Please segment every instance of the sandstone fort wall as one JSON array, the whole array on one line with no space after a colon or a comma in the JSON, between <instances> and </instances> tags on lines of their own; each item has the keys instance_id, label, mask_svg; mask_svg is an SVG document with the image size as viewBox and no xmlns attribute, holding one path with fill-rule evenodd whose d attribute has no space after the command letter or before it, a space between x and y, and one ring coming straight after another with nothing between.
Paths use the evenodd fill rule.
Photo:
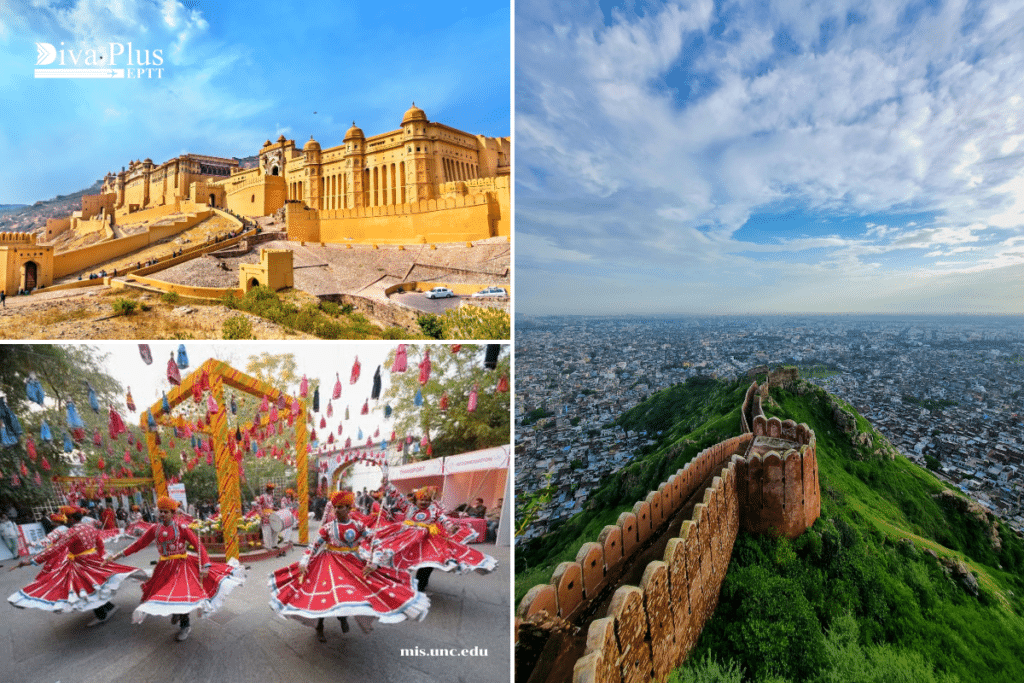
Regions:
<instances>
[{"instance_id":1,"label":"sandstone fort wall","mask_svg":"<svg viewBox=\"0 0 1024 683\"><path fill-rule=\"evenodd\" d=\"M562 562L555 570L549 583L532 587L518 606L517 618L526 619L542 611L571 622L586 611L605 588L613 584L644 547L711 478L711 482L676 537L669 539L662 559L648 563L639 586L619 586L615 591L606 615L590 623L584 656L576 662L573 683L647 683L652 677L660 681L684 661L715 609L738 530L794 537L814 523L820 513L814 434L807 426L760 416L755 420L752 431L705 449L631 510L621 514L616 525L606 526L595 542L583 543L573 562ZM800 449L743 457L757 437L773 434L799 442ZM744 404L753 397L748 390Z\"/></svg>"}]
</instances>

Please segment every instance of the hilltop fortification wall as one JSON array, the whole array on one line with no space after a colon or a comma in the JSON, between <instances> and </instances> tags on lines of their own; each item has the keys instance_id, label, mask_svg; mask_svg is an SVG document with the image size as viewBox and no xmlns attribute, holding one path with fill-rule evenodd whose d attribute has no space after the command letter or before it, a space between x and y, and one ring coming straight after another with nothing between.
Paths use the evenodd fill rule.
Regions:
<instances>
[{"instance_id":1,"label":"hilltop fortification wall","mask_svg":"<svg viewBox=\"0 0 1024 683\"><path fill-rule=\"evenodd\" d=\"M616 588L606 615L590 622L584 655L575 663L573 683L606 683L662 681L685 660L715 609L738 531L796 537L814 523L820 514L820 497L814 433L807 425L766 417L759 411L761 394L754 383L743 401L759 409L748 432L705 449L611 525L605 527L596 541L582 544L574 561L558 564L549 583L532 587L518 606L517 618L526 620L543 611L570 622L587 612L594 600L632 565L642 549L683 509L687 501L704 486L703 496L676 536L668 540L662 559L648 563L639 587L624 585ZM774 439L800 445L780 452L770 449Z\"/></svg>"}]
</instances>

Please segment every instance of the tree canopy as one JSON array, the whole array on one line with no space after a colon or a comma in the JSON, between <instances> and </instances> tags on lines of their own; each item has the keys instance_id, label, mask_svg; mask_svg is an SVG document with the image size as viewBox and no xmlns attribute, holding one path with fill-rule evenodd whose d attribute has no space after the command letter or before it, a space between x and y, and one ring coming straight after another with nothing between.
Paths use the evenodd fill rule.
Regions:
<instances>
[{"instance_id":1,"label":"tree canopy","mask_svg":"<svg viewBox=\"0 0 1024 683\"><path fill-rule=\"evenodd\" d=\"M408 345L407 349L408 369L403 373L391 373L391 383L381 399L394 410L394 428L398 436L427 437L432 447L432 457L446 456L510 443L510 394L507 387L510 365L509 347L502 344L495 369L484 367L485 345L462 344L456 353L453 345L433 346ZM428 381L421 386L419 366L429 350L432 369ZM468 412L470 392L477 387L477 404L474 412ZM506 384L504 392L496 390L503 377ZM415 396L420 391L423 405L416 406ZM388 368L393 363L396 351L392 351L388 358ZM447 395L447 409L441 408L442 398ZM422 449L418 458L431 457Z\"/></svg>"}]
</instances>

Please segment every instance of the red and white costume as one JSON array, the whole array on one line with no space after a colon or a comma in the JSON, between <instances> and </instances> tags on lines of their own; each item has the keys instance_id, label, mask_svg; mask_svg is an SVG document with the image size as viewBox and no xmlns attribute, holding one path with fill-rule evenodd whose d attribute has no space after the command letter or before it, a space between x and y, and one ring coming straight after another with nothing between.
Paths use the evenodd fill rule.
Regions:
<instances>
[{"instance_id":1,"label":"red and white costume","mask_svg":"<svg viewBox=\"0 0 1024 683\"><path fill-rule=\"evenodd\" d=\"M198 608L204 617L218 609L229 592L244 582L244 569L236 564L210 563L205 549L191 529L175 520L170 524L156 523L122 552L126 556L142 550L155 541L159 552L159 558L152 577L142 585L142 602L133 614L132 621L139 624L147 614L170 615L187 613ZM205 580L200 579L200 566L209 569ZM199 556L187 552L190 545L197 549Z\"/></svg>"},{"instance_id":2,"label":"red and white costume","mask_svg":"<svg viewBox=\"0 0 1024 683\"><path fill-rule=\"evenodd\" d=\"M373 558L376 563L392 566L398 569L411 570L429 567L461 573L466 573L473 570L483 573L492 571L497 565L495 558L464 545L459 541L475 538L475 533L463 527L450 533L447 529L453 529L453 523L444 513L441 507L433 502L425 509L408 503L395 488L394 491L399 497L398 506L405 511L405 520L384 526L377 530L373 551Z\"/></svg>"},{"instance_id":3,"label":"red and white costume","mask_svg":"<svg viewBox=\"0 0 1024 683\"><path fill-rule=\"evenodd\" d=\"M138 568L112 563L104 564L104 550L103 539L94 527L79 523L67 531L60 540L35 556L31 562L36 565L43 564L43 569L32 583L8 598L9 602L19 608L33 608L54 612L88 611L106 604L115 593L123 581L129 577L143 579L148 575Z\"/></svg>"},{"instance_id":4,"label":"red and white costume","mask_svg":"<svg viewBox=\"0 0 1024 683\"><path fill-rule=\"evenodd\" d=\"M257 499L257 504L260 509L260 515L261 529L264 547L268 549L277 547L273 532L270 523L270 516L275 510L274 497L272 493L263 493Z\"/></svg>"},{"instance_id":5,"label":"red and white costume","mask_svg":"<svg viewBox=\"0 0 1024 683\"><path fill-rule=\"evenodd\" d=\"M371 536L364 525L353 519L346 522L335 521L321 527L317 539L305 552L299 561L273 572L270 576L271 596L270 605L280 616L301 619L352 616L367 616L379 618L383 623L395 623L406 619L423 620L429 608L429 600L425 594L416 591L412 578L408 573L381 566L365 578L362 573L365 563L359 554L359 543ZM307 567L307 573L303 581L300 571Z\"/></svg>"},{"instance_id":6,"label":"red and white costume","mask_svg":"<svg viewBox=\"0 0 1024 683\"><path fill-rule=\"evenodd\" d=\"M153 523L145 522L142 513L138 511L134 511L129 514L128 523L124 531L126 535L137 538L143 535L147 530L153 526Z\"/></svg>"},{"instance_id":7,"label":"red and white costume","mask_svg":"<svg viewBox=\"0 0 1024 683\"><path fill-rule=\"evenodd\" d=\"M386 509L381 512L381 507L379 502L375 501L372 505L370 513L365 514L356 510L352 510L351 517L361 522L367 527L372 530L394 522L392 515Z\"/></svg>"}]
</instances>

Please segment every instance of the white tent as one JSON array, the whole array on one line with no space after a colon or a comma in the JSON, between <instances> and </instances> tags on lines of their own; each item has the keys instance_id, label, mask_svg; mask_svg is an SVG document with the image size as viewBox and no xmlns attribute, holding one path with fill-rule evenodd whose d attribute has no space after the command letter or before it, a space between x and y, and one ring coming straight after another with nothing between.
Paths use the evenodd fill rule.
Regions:
<instances>
[{"instance_id":1,"label":"white tent","mask_svg":"<svg viewBox=\"0 0 1024 683\"><path fill-rule=\"evenodd\" d=\"M498 499L505 497L507 502L502 513L503 521L507 511L511 510L511 499L506 496L509 469L511 461L511 445L497 447L451 456L432 459L391 468L389 477L396 487L405 492L410 492L420 487L430 485L437 486L441 493L439 503L446 510L450 510L463 503L471 504L474 498L481 497L489 511L498 503Z\"/></svg>"}]
</instances>

